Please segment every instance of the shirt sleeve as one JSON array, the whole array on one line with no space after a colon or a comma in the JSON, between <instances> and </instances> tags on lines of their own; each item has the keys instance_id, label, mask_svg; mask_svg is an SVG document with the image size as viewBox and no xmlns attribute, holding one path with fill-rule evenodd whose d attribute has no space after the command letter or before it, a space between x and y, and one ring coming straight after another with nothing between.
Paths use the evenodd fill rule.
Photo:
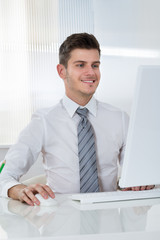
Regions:
<instances>
[{"instance_id":1,"label":"shirt sleeve","mask_svg":"<svg viewBox=\"0 0 160 240\"><path fill-rule=\"evenodd\" d=\"M127 114L124 112L122 112L122 137L123 141L122 148L121 147L119 158L120 166L122 166L124 157L126 144L128 131L129 122L129 118L128 114Z\"/></svg>"},{"instance_id":2,"label":"shirt sleeve","mask_svg":"<svg viewBox=\"0 0 160 240\"><path fill-rule=\"evenodd\" d=\"M37 159L42 148L43 144L43 121L41 116L37 113L35 113L32 117L32 119L28 126L21 132L17 141L9 150L5 158L6 162L6 163L0 175L0 196L7 197L8 195L8 189L16 185L20 184L19 180L21 176L25 174L34 163Z\"/></svg>"}]
</instances>

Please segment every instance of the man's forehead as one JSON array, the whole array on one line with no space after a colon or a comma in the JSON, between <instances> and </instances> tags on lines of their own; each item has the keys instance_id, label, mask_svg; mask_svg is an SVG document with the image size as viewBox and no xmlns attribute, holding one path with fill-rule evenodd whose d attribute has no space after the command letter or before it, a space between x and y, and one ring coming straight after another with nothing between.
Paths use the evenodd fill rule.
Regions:
<instances>
[{"instance_id":1,"label":"man's forehead","mask_svg":"<svg viewBox=\"0 0 160 240\"><path fill-rule=\"evenodd\" d=\"M98 50L96 49L75 49L71 51L70 56L70 60L82 62L82 61L85 62L91 61L91 60L95 62L99 62L100 55L99 54Z\"/></svg>"},{"instance_id":2,"label":"man's forehead","mask_svg":"<svg viewBox=\"0 0 160 240\"><path fill-rule=\"evenodd\" d=\"M99 52L98 49L93 48L89 49L85 48L76 48L74 49L69 53L73 54L77 53L82 54L86 52L97 52L99 56Z\"/></svg>"}]
</instances>

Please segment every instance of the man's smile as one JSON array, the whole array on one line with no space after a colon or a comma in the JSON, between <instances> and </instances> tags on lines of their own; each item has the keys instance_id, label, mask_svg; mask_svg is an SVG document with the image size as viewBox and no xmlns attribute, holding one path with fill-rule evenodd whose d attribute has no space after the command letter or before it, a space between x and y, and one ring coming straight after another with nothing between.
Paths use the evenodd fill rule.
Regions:
<instances>
[{"instance_id":1,"label":"man's smile","mask_svg":"<svg viewBox=\"0 0 160 240\"><path fill-rule=\"evenodd\" d=\"M91 84L95 82L95 80L80 80L84 83L88 83Z\"/></svg>"}]
</instances>

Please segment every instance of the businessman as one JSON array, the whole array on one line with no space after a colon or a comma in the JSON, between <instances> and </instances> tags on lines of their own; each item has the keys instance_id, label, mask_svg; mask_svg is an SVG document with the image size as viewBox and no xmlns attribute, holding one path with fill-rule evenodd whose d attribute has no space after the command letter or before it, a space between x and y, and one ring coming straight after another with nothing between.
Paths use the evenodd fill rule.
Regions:
<instances>
[{"instance_id":1,"label":"businessman","mask_svg":"<svg viewBox=\"0 0 160 240\"><path fill-rule=\"evenodd\" d=\"M21 133L16 143L11 148L6 156L6 164L0 176L0 195L17 199L30 205L41 204L34 194L39 193L45 198L55 197L54 193L71 193L84 192L113 191L117 189L117 175L118 171L117 162L122 163L125 148L128 123L128 118L126 114L118 109L105 103L100 102L94 98L94 94L100 82L100 47L98 41L93 35L85 33L73 34L66 39L59 48L59 62L57 69L59 76L64 81L65 95L61 101L55 106L46 109L42 109L33 114L31 122L28 125ZM19 182L19 178L28 170L37 159L40 152L42 152L47 181L46 185L37 183L29 186L25 186ZM152 188L154 186L145 186L141 187L131 188L131 190L140 190Z\"/></svg>"}]
</instances>

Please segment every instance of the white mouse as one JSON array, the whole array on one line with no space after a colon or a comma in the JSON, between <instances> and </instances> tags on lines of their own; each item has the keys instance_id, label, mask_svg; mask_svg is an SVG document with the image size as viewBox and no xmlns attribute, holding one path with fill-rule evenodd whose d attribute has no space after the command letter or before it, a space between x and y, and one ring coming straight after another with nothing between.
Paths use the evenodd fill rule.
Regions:
<instances>
[{"instance_id":1,"label":"white mouse","mask_svg":"<svg viewBox=\"0 0 160 240\"><path fill-rule=\"evenodd\" d=\"M57 201L56 200L51 198L51 197L48 196L48 199L45 199L39 194L34 195L36 196L36 197L40 202L40 206L53 206L57 205Z\"/></svg>"}]
</instances>

